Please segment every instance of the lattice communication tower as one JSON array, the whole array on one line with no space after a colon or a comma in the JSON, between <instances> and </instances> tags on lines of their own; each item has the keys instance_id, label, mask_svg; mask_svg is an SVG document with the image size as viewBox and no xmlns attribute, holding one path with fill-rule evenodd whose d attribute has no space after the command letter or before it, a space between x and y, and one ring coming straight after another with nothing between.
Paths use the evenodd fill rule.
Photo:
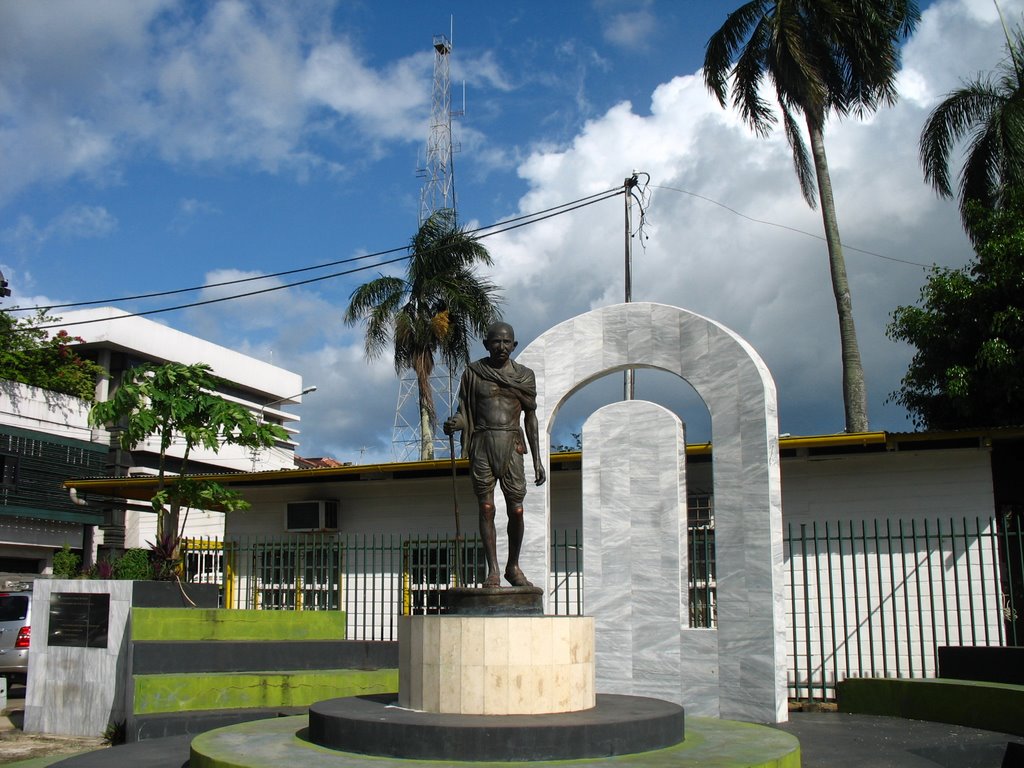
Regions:
<instances>
[{"instance_id":1,"label":"lattice communication tower","mask_svg":"<svg viewBox=\"0 0 1024 768\"><path fill-rule=\"evenodd\" d=\"M433 39L434 59L431 118L426 150L426 166L417 170L417 176L425 179L421 192L419 218L420 226L436 211L445 208L456 209L453 157L458 148L452 138L452 118L463 115L463 110L452 112L451 103L450 60L452 45L450 38L443 35L435 35ZM400 379L393 432L392 450L395 461L403 462L420 458L421 435L418 401L418 391L415 373L408 372ZM439 361L431 378L438 426L454 409L454 390L452 373ZM439 428L433 437L434 456L440 458L449 456L449 441Z\"/></svg>"}]
</instances>

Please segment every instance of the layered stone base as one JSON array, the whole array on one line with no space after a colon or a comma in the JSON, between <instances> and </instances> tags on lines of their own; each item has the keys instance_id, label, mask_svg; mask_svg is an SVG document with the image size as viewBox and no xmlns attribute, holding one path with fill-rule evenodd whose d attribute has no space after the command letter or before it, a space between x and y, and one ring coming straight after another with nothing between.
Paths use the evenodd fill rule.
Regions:
<instances>
[{"instance_id":1,"label":"layered stone base","mask_svg":"<svg viewBox=\"0 0 1024 768\"><path fill-rule=\"evenodd\" d=\"M538 715L480 716L415 712L395 707L393 694L342 698L319 702L310 707L308 737L314 744L343 752L416 760L437 760L527 762L618 756L660 749L678 744L684 737L684 711L679 705L655 699L628 696L598 695L596 706L585 711Z\"/></svg>"},{"instance_id":2,"label":"layered stone base","mask_svg":"<svg viewBox=\"0 0 1024 768\"><path fill-rule=\"evenodd\" d=\"M595 707L594 623L591 617L555 616L512 616L508 617L435 615L399 618L399 706L431 713L478 715L528 715L582 711Z\"/></svg>"}]
</instances>

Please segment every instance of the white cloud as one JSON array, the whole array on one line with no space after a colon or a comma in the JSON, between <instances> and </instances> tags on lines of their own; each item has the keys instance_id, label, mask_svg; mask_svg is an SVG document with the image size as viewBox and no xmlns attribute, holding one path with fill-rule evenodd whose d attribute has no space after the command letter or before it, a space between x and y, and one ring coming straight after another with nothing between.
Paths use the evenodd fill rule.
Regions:
<instances>
[{"instance_id":1,"label":"white cloud","mask_svg":"<svg viewBox=\"0 0 1024 768\"><path fill-rule=\"evenodd\" d=\"M629 49L642 49L647 47L657 28L657 20L652 10L652 0L632 3L629 11L621 11L619 3L610 3L603 0L599 0L596 5L600 11L604 11L602 22L602 28L605 39L615 45Z\"/></svg>"},{"instance_id":2,"label":"white cloud","mask_svg":"<svg viewBox=\"0 0 1024 768\"><path fill-rule=\"evenodd\" d=\"M271 173L289 171L301 179L316 169L330 174L346 169L314 148L316 142L345 140L378 153L381 140L423 141L430 94L422 85L431 68L430 53L420 53L374 71L344 38L327 40L332 8L327 3L299 6L229 0L196 6L164 0L124 3L98 2L3 3L0 7L0 156L4 157L4 173L0 175L0 206L33 184L80 178L107 185L119 177L121 165L139 155L157 154L171 163L241 165ZM492 63L486 80L499 84L500 74Z\"/></svg>"},{"instance_id":3,"label":"white cloud","mask_svg":"<svg viewBox=\"0 0 1024 768\"><path fill-rule=\"evenodd\" d=\"M330 43L318 47L311 53L301 79L302 92L310 101L323 103L343 117L354 119L367 133L390 139L398 138L419 142L426 133L430 94L424 86L423 73L431 71L433 56L429 53L416 54L393 64L380 74L368 69L349 45L342 43Z\"/></svg>"},{"instance_id":4,"label":"white cloud","mask_svg":"<svg viewBox=\"0 0 1024 768\"><path fill-rule=\"evenodd\" d=\"M52 239L62 239L69 240L106 237L118 228L118 221L116 217L101 206L76 205L66 209L42 227L38 227L29 215L21 215L13 226L0 233L0 240L10 245L19 252L30 252Z\"/></svg>"},{"instance_id":5,"label":"white cloud","mask_svg":"<svg viewBox=\"0 0 1024 768\"><path fill-rule=\"evenodd\" d=\"M650 223L646 251L634 240L634 299L672 303L718 320L745 336L765 359L778 381L783 431L843 430L837 324L824 243L816 238L757 223L701 199L667 189L654 189L648 212ZM649 172L654 187L670 187L714 199L748 216L816 234L821 232L820 217L801 200L790 153L780 132L765 141L751 134L732 111L722 110L707 93L699 77L678 77L654 91L650 116L639 116L628 103L619 104L591 122L565 147L537 149L519 168L530 188L519 206L524 213L620 184L633 168ZM972 256L952 204L937 200L923 181L917 161L917 138L932 100L914 97L865 121L849 120L828 126L826 137L843 241L852 246L921 264L961 264ZM596 306L622 300L622 197L585 210L495 238L488 244L498 263L494 276L508 296L507 316L524 340L531 339L555 323ZM925 270L849 250L846 256L861 349L868 383L873 428L910 429L901 412L884 402L905 371L910 351L887 340L883 332L894 307L916 301ZM940 94L955 86L947 52L970 42L978 49L962 52L967 61L990 61L1002 38L988 14L978 13L979 2L946 0L925 13L919 38L905 56L914 93Z\"/></svg>"}]
</instances>

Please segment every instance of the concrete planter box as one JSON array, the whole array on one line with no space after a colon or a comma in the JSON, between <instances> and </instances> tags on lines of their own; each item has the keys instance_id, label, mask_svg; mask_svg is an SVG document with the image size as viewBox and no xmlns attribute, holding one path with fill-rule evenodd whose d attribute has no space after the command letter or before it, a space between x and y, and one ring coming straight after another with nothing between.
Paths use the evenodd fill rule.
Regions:
<instances>
[{"instance_id":1,"label":"concrete planter box","mask_svg":"<svg viewBox=\"0 0 1024 768\"><path fill-rule=\"evenodd\" d=\"M193 607L185 595L198 607L216 607L218 600L217 585L180 585L176 582L40 579L34 582L32 623L33 637L30 654L24 728L26 732L76 736L99 736L110 724L125 720L125 688L129 666L128 621L132 607ZM58 616L59 625L51 632L51 616Z\"/></svg>"},{"instance_id":2,"label":"concrete planter box","mask_svg":"<svg viewBox=\"0 0 1024 768\"><path fill-rule=\"evenodd\" d=\"M133 586L131 602L131 607L184 608L218 608L219 588L216 584L182 584L166 581L132 581Z\"/></svg>"}]
</instances>

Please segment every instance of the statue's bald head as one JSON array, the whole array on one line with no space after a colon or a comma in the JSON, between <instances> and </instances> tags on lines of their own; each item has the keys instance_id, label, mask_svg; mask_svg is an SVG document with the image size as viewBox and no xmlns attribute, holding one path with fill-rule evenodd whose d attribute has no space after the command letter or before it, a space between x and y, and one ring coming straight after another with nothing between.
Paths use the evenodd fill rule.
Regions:
<instances>
[{"instance_id":1,"label":"statue's bald head","mask_svg":"<svg viewBox=\"0 0 1024 768\"><path fill-rule=\"evenodd\" d=\"M485 342L500 335L504 332L511 340L515 340L515 333L513 327L507 323L498 321L492 324L488 327L485 339Z\"/></svg>"}]
</instances>

